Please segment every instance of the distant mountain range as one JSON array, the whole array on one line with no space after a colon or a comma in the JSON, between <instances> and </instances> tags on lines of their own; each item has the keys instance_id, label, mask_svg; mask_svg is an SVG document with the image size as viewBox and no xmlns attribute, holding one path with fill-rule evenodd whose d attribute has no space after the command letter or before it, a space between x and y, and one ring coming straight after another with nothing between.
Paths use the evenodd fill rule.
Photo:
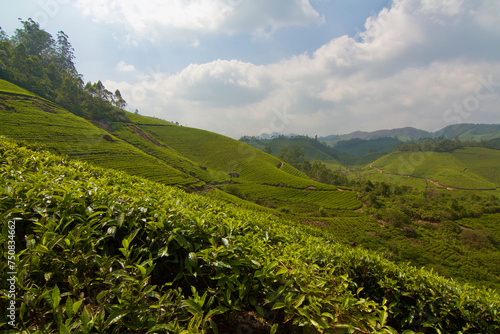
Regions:
<instances>
[{"instance_id":1,"label":"distant mountain range","mask_svg":"<svg viewBox=\"0 0 500 334\"><path fill-rule=\"evenodd\" d=\"M401 141L416 140L427 138L438 138L453 139L457 137L461 140L488 140L500 138L500 124L480 124L462 123L460 124L453 124L435 132L431 132L411 127L407 127L392 129L386 129L369 132L363 131L356 131L348 134L323 136L317 138L319 141L324 142L331 146L341 140L358 139L370 139L388 137L395 137ZM259 139L269 139L278 137L284 135L277 133L271 134L263 134L257 137ZM296 137L296 134L289 134L284 137Z\"/></svg>"},{"instance_id":2,"label":"distant mountain range","mask_svg":"<svg viewBox=\"0 0 500 334\"><path fill-rule=\"evenodd\" d=\"M319 137L318 140L327 142L343 140L350 139L370 139L384 137L396 137L399 139L407 140L411 140L429 137L432 137L432 133L422 130L417 129L412 127L403 127L405 128L391 129L379 130L371 132L360 131L356 131L348 134L340 135L331 135L324 137Z\"/></svg>"},{"instance_id":3,"label":"distant mountain range","mask_svg":"<svg viewBox=\"0 0 500 334\"><path fill-rule=\"evenodd\" d=\"M330 145L334 144L340 140L357 139L371 139L385 137L397 137L400 141L416 140L426 138L438 138L453 139L457 137L461 140L482 140L480 139L488 140L500 138L500 124L481 124L461 123L450 125L435 132L431 132L411 127L407 127L392 129L386 129L369 132L363 131L356 131L348 134L336 135L338 134L319 137L317 139ZM262 134L256 137L259 139L269 139L281 136L290 137L296 137L296 134L283 135L277 132L270 134Z\"/></svg>"},{"instance_id":4,"label":"distant mountain range","mask_svg":"<svg viewBox=\"0 0 500 334\"><path fill-rule=\"evenodd\" d=\"M254 137L244 137L240 140L262 150L267 146L274 156L278 156L282 146L290 146L297 145L304 148L307 159L329 160L325 156L325 154L343 164L364 164L370 159L374 160L394 150L394 148L406 142L442 138L451 140L458 137L461 141L470 140L500 141L500 124L453 124L435 132L430 132L410 127L381 130L371 132L357 131L342 135L331 135L323 137L311 138L307 136L298 136L294 134L284 135L276 133ZM353 160L353 158L366 157L362 159Z\"/></svg>"}]
</instances>

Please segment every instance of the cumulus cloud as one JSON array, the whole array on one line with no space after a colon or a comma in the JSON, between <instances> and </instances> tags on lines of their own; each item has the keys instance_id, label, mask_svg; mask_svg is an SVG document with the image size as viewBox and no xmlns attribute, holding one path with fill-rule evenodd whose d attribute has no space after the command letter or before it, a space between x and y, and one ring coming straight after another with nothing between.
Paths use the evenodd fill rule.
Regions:
<instances>
[{"instance_id":1,"label":"cumulus cloud","mask_svg":"<svg viewBox=\"0 0 500 334\"><path fill-rule=\"evenodd\" d=\"M119 72L133 72L135 71L135 67L133 65L127 64L123 61L121 61L117 64L116 69Z\"/></svg>"},{"instance_id":2,"label":"cumulus cloud","mask_svg":"<svg viewBox=\"0 0 500 334\"><path fill-rule=\"evenodd\" d=\"M492 22L499 22L500 8L494 0L463 1L395 0L390 8L386 8L366 20L364 31L355 36L343 36L334 38L310 55L302 54L271 64L257 66L248 62L219 60L204 64L193 64L173 75L158 74L143 79L136 83L108 83L120 89L130 104L156 116L236 137L267 132L314 134L323 135L353 131L408 126L432 130L458 122L499 122L498 104L500 89L500 35L497 28ZM241 7L248 3L242 0ZM293 17L291 13L282 15Z\"/></svg>"},{"instance_id":3,"label":"cumulus cloud","mask_svg":"<svg viewBox=\"0 0 500 334\"><path fill-rule=\"evenodd\" d=\"M284 27L293 26L302 26L323 21L320 15L313 9L308 0L271 1L265 0L171 0L167 1L159 0L149 0L147 4L133 0L76 0L75 6L97 22L117 25L126 29L129 41L133 42L142 39L157 41L165 38L174 40L180 38L194 39L197 34L219 33L226 34L242 33L261 34L267 34Z\"/></svg>"}]
</instances>

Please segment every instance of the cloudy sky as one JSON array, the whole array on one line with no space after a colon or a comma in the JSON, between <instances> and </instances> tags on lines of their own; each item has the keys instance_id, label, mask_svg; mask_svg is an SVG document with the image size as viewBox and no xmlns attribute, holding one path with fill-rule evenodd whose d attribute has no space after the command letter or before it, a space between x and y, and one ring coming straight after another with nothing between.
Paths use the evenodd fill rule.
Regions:
<instances>
[{"instance_id":1,"label":"cloudy sky","mask_svg":"<svg viewBox=\"0 0 500 334\"><path fill-rule=\"evenodd\" d=\"M456 123L500 123L500 0L164 0L33 0L13 1L1 0L0 27L10 35L21 25L17 18L32 18L54 36L61 29L67 34L75 50L77 68L87 82L101 80L109 90L119 89L131 110L193 127L205 129L237 138L241 136L277 132L285 134L324 135L412 126L431 131Z\"/></svg>"}]
</instances>

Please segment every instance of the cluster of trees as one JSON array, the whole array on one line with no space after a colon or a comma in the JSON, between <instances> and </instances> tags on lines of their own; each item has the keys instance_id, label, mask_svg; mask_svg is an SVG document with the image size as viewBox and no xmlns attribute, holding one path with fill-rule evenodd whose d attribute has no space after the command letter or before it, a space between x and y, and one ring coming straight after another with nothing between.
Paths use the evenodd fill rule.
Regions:
<instances>
[{"instance_id":1,"label":"cluster of trees","mask_svg":"<svg viewBox=\"0 0 500 334\"><path fill-rule=\"evenodd\" d=\"M455 221L466 218L477 218L487 213L500 213L500 200L493 195L479 195L475 193L460 193L456 195L441 192L432 186L424 190L419 190L411 187L391 185L384 182L375 182L367 181L358 187L359 198L368 208L368 210L379 218L398 227L407 225L412 221L420 220L438 223L449 221Z\"/></svg>"},{"instance_id":2,"label":"cluster of trees","mask_svg":"<svg viewBox=\"0 0 500 334\"><path fill-rule=\"evenodd\" d=\"M366 155L370 153L379 152L389 152L393 151L396 146L403 144L398 138L394 137L376 137L378 138L367 139L355 138L346 140L342 140L336 143L333 147L336 150L357 157L361 157Z\"/></svg>"},{"instance_id":3,"label":"cluster of trees","mask_svg":"<svg viewBox=\"0 0 500 334\"><path fill-rule=\"evenodd\" d=\"M450 152L456 149L466 147L482 147L496 149L500 149L499 143L492 141L487 141L483 140L479 141L469 140L462 141L457 138L453 140L443 139L434 140L428 139L422 142L411 143L407 143L400 145L395 148L396 151L417 152L427 152L431 151L436 152Z\"/></svg>"},{"instance_id":4,"label":"cluster of trees","mask_svg":"<svg viewBox=\"0 0 500 334\"><path fill-rule=\"evenodd\" d=\"M125 113L115 108L124 108L126 103L118 89L113 93L107 90L101 82L84 84L82 77L76 70L74 62L74 51L67 36L63 31L59 31L55 39L51 34L40 28L39 24L31 19L22 22L23 29L17 29L10 38L0 27L0 78L14 83L42 97L55 102L77 115L90 119L102 121L111 120L126 120Z\"/></svg>"},{"instance_id":5,"label":"cluster of trees","mask_svg":"<svg viewBox=\"0 0 500 334\"><path fill-rule=\"evenodd\" d=\"M293 166L316 181L328 184L343 186L349 186L350 182L346 176L336 173L335 173L322 163L318 161L310 162L304 155L304 149L299 147L298 145L294 145L290 148L287 146L282 146L279 158Z\"/></svg>"}]
</instances>

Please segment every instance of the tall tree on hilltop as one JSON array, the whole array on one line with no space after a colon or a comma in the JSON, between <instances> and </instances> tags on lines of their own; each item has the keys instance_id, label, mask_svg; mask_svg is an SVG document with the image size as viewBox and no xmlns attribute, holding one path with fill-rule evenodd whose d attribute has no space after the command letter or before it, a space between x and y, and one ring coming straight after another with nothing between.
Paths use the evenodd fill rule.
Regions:
<instances>
[{"instance_id":1,"label":"tall tree on hilltop","mask_svg":"<svg viewBox=\"0 0 500 334\"><path fill-rule=\"evenodd\" d=\"M0 42L4 42L8 40L8 37L6 33L5 34L5 30L4 32L0 26Z\"/></svg>"},{"instance_id":2,"label":"tall tree on hilltop","mask_svg":"<svg viewBox=\"0 0 500 334\"><path fill-rule=\"evenodd\" d=\"M114 94L113 98L113 102L118 108L122 108L122 109L127 105L126 101L122 98L120 91L117 89Z\"/></svg>"},{"instance_id":3,"label":"tall tree on hilltop","mask_svg":"<svg viewBox=\"0 0 500 334\"><path fill-rule=\"evenodd\" d=\"M29 56L37 56L46 61L48 55L52 49L54 41L51 35L47 32L41 29L38 23L29 18L27 21L21 21L23 25L23 29L16 29L15 33L12 39L16 45L23 43Z\"/></svg>"},{"instance_id":4,"label":"tall tree on hilltop","mask_svg":"<svg viewBox=\"0 0 500 334\"><path fill-rule=\"evenodd\" d=\"M62 31L58 31L57 41L55 45L55 54L56 52L55 58L56 62L59 66L61 68L66 71L73 77L77 76L78 74L74 65L73 60L75 58L74 54L74 50L69 41L67 35Z\"/></svg>"}]
</instances>

